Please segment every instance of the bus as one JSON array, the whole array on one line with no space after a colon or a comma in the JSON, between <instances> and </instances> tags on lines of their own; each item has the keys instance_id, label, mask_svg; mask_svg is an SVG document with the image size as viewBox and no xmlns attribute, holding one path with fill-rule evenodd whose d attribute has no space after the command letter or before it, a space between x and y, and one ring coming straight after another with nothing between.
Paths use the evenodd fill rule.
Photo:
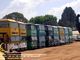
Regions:
<instances>
[{"instance_id":1,"label":"bus","mask_svg":"<svg viewBox=\"0 0 80 60\"><path fill-rule=\"evenodd\" d=\"M22 51L20 50L26 50L27 49L27 45L26 34L27 34L26 27L26 23L21 22L17 21L18 22L19 34L20 39L19 37L20 43L19 41L19 46L18 50Z\"/></svg>"},{"instance_id":2,"label":"bus","mask_svg":"<svg viewBox=\"0 0 80 60\"><path fill-rule=\"evenodd\" d=\"M38 38L37 44L38 48L41 48L46 46L45 41L46 41L45 37L46 33L45 30L45 26L40 24L35 24L35 25L37 32L37 40Z\"/></svg>"},{"instance_id":3,"label":"bus","mask_svg":"<svg viewBox=\"0 0 80 60\"><path fill-rule=\"evenodd\" d=\"M10 19L0 19L0 43L4 43L4 44L3 46L4 50L9 51L15 49L19 48L18 47L19 35L18 23L14 20Z\"/></svg>"},{"instance_id":4,"label":"bus","mask_svg":"<svg viewBox=\"0 0 80 60\"><path fill-rule=\"evenodd\" d=\"M60 45L59 33L59 30L57 26L52 26L53 36L53 42L54 40L53 45Z\"/></svg>"},{"instance_id":5,"label":"bus","mask_svg":"<svg viewBox=\"0 0 80 60\"><path fill-rule=\"evenodd\" d=\"M66 44L69 43L69 38L68 33L69 35L68 27L64 27L64 29L65 41Z\"/></svg>"},{"instance_id":6,"label":"bus","mask_svg":"<svg viewBox=\"0 0 80 60\"><path fill-rule=\"evenodd\" d=\"M46 45L49 46L53 46L54 44L53 43L53 39L52 26L51 25L47 25L45 26L46 36Z\"/></svg>"},{"instance_id":7,"label":"bus","mask_svg":"<svg viewBox=\"0 0 80 60\"><path fill-rule=\"evenodd\" d=\"M30 49L36 49L37 47L37 31L35 26L33 25L35 24L27 23L26 26L27 36L26 34L27 40L26 38L27 42L27 48Z\"/></svg>"},{"instance_id":8,"label":"bus","mask_svg":"<svg viewBox=\"0 0 80 60\"><path fill-rule=\"evenodd\" d=\"M72 43L73 42L72 35L72 29L69 27L68 26L68 30L69 42Z\"/></svg>"},{"instance_id":9,"label":"bus","mask_svg":"<svg viewBox=\"0 0 80 60\"><path fill-rule=\"evenodd\" d=\"M60 42L61 44L65 44L65 40L64 29L62 26L58 26L59 32L59 36Z\"/></svg>"}]
</instances>

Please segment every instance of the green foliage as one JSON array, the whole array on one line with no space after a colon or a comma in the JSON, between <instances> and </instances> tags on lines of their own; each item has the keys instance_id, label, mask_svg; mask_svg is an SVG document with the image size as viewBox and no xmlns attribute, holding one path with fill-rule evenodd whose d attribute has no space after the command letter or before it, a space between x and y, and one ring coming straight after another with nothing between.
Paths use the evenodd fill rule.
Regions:
<instances>
[{"instance_id":1,"label":"green foliage","mask_svg":"<svg viewBox=\"0 0 80 60\"><path fill-rule=\"evenodd\" d=\"M38 24L51 25L57 25L57 18L55 16L51 15L47 15L43 16L39 16L32 18L31 18L29 22L33 23Z\"/></svg>"},{"instance_id":2,"label":"green foliage","mask_svg":"<svg viewBox=\"0 0 80 60\"><path fill-rule=\"evenodd\" d=\"M44 18L43 16L38 16L34 18L31 18L29 22L37 24L43 24Z\"/></svg>"},{"instance_id":3,"label":"green foliage","mask_svg":"<svg viewBox=\"0 0 80 60\"><path fill-rule=\"evenodd\" d=\"M45 15L44 18L44 24L47 25L58 25L57 22L57 18L55 16L51 15Z\"/></svg>"},{"instance_id":4,"label":"green foliage","mask_svg":"<svg viewBox=\"0 0 80 60\"><path fill-rule=\"evenodd\" d=\"M66 7L63 12L62 15L61 19L59 20L58 24L62 26L73 27L71 28L75 27L75 19L76 15L74 11L71 7Z\"/></svg>"},{"instance_id":5,"label":"green foliage","mask_svg":"<svg viewBox=\"0 0 80 60\"><path fill-rule=\"evenodd\" d=\"M28 21L24 16L23 14L16 12L12 12L14 13L11 13L7 15L4 16L3 19L14 19L18 21L24 22L28 22Z\"/></svg>"}]
</instances>

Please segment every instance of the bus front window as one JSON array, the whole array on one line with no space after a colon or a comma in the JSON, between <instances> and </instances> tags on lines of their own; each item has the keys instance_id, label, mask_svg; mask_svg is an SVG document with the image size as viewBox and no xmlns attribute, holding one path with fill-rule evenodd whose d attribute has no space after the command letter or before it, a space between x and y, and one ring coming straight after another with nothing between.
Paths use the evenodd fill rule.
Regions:
<instances>
[{"instance_id":1,"label":"bus front window","mask_svg":"<svg viewBox=\"0 0 80 60\"><path fill-rule=\"evenodd\" d=\"M5 28L9 27L9 22L0 21L0 28Z\"/></svg>"}]
</instances>

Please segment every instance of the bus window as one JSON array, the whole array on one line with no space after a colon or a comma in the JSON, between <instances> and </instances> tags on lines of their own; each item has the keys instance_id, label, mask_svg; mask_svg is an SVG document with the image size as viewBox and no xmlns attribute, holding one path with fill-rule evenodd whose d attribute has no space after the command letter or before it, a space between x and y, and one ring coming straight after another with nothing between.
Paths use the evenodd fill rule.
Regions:
<instances>
[{"instance_id":1,"label":"bus window","mask_svg":"<svg viewBox=\"0 0 80 60\"><path fill-rule=\"evenodd\" d=\"M31 36L37 36L37 32L35 27L33 26L31 26Z\"/></svg>"},{"instance_id":2,"label":"bus window","mask_svg":"<svg viewBox=\"0 0 80 60\"><path fill-rule=\"evenodd\" d=\"M25 36L21 36L19 40L24 41L26 40L26 37Z\"/></svg>"},{"instance_id":3,"label":"bus window","mask_svg":"<svg viewBox=\"0 0 80 60\"><path fill-rule=\"evenodd\" d=\"M20 28L23 29L25 29L25 24L20 24Z\"/></svg>"},{"instance_id":4,"label":"bus window","mask_svg":"<svg viewBox=\"0 0 80 60\"><path fill-rule=\"evenodd\" d=\"M14 22L10 22L10 27L15 28L19 27L18 26L18 23Z\"/></svg>"},{"instance_id":5,"label":"bus window","mask_svg":"<svg viewBox=\"0 0 80 60\"><path fill-rule=\"evenodd\" d=\"M16 41L19 41L20 39L20 37L18 36L16 36Z\"/></svg>"},{"instance_id":6,"label":"bus window","mask_svg":"<svg viewBox=\"0 0 80 60\"><path fill-rule=\"evenodd\" d=\"M19 41L20 39L20 37L18 36L12 36L11 39L11 41Z\"/></svg>"},{"instance_id":7,"label":"bus window","mask_svg":"<svg viewBox=\"0 0 80 60\"><path fill-rule=\"evenodd\" d=\"M4 28L9 27L9 22L0 21L0 28Z\"/></svg>"},{"instance_id":8,"label":"bus window","mask_svg":"<svg viewBox=\"0 0 80 60\"><path fill-rule=\"evenodd\" d=\"M15 41L16 40L15 36L12 36L11 39L11 41Z\"/></svg>"},{"instance_id":9,"label":"bus window","mask_svg":"<svg viewBox=\"0 0 80 60\"><path fill-rule=\"evenodd\" d=\"M31 40L37 40L37 37L35 36L30 37L33 39Z\"/></svg>"}]
</instances>

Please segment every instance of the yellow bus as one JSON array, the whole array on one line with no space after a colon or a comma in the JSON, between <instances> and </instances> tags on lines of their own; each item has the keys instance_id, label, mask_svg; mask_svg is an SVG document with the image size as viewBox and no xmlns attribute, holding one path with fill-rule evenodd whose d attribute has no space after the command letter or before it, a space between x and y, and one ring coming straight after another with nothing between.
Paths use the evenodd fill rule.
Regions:
<instances>
[{"instance_id":1,"label":"yellow bus","mask_svg":"<svg viewBox=\"0 0 80 60\"><path fill-rule=\"evenodd\" d=\"M17 21L18 23L19 30L20 40L19 49L22 50L26 50L27 49L27 45L26 36L26 23L21 22Z\"/></svg>"},{"instance_id":2,"label":"yellow bus","mask_svg":"<svg viewBox=\"0 0 80 60\"><path fill-rule=\"evenodd\" d=\"M18 48L19 40L20 42L19 31L18 24L15 20L9 19L0 19L0 43L4 43L3 48L6 50L17 49Z\"/></svg>"}]
</instances>

